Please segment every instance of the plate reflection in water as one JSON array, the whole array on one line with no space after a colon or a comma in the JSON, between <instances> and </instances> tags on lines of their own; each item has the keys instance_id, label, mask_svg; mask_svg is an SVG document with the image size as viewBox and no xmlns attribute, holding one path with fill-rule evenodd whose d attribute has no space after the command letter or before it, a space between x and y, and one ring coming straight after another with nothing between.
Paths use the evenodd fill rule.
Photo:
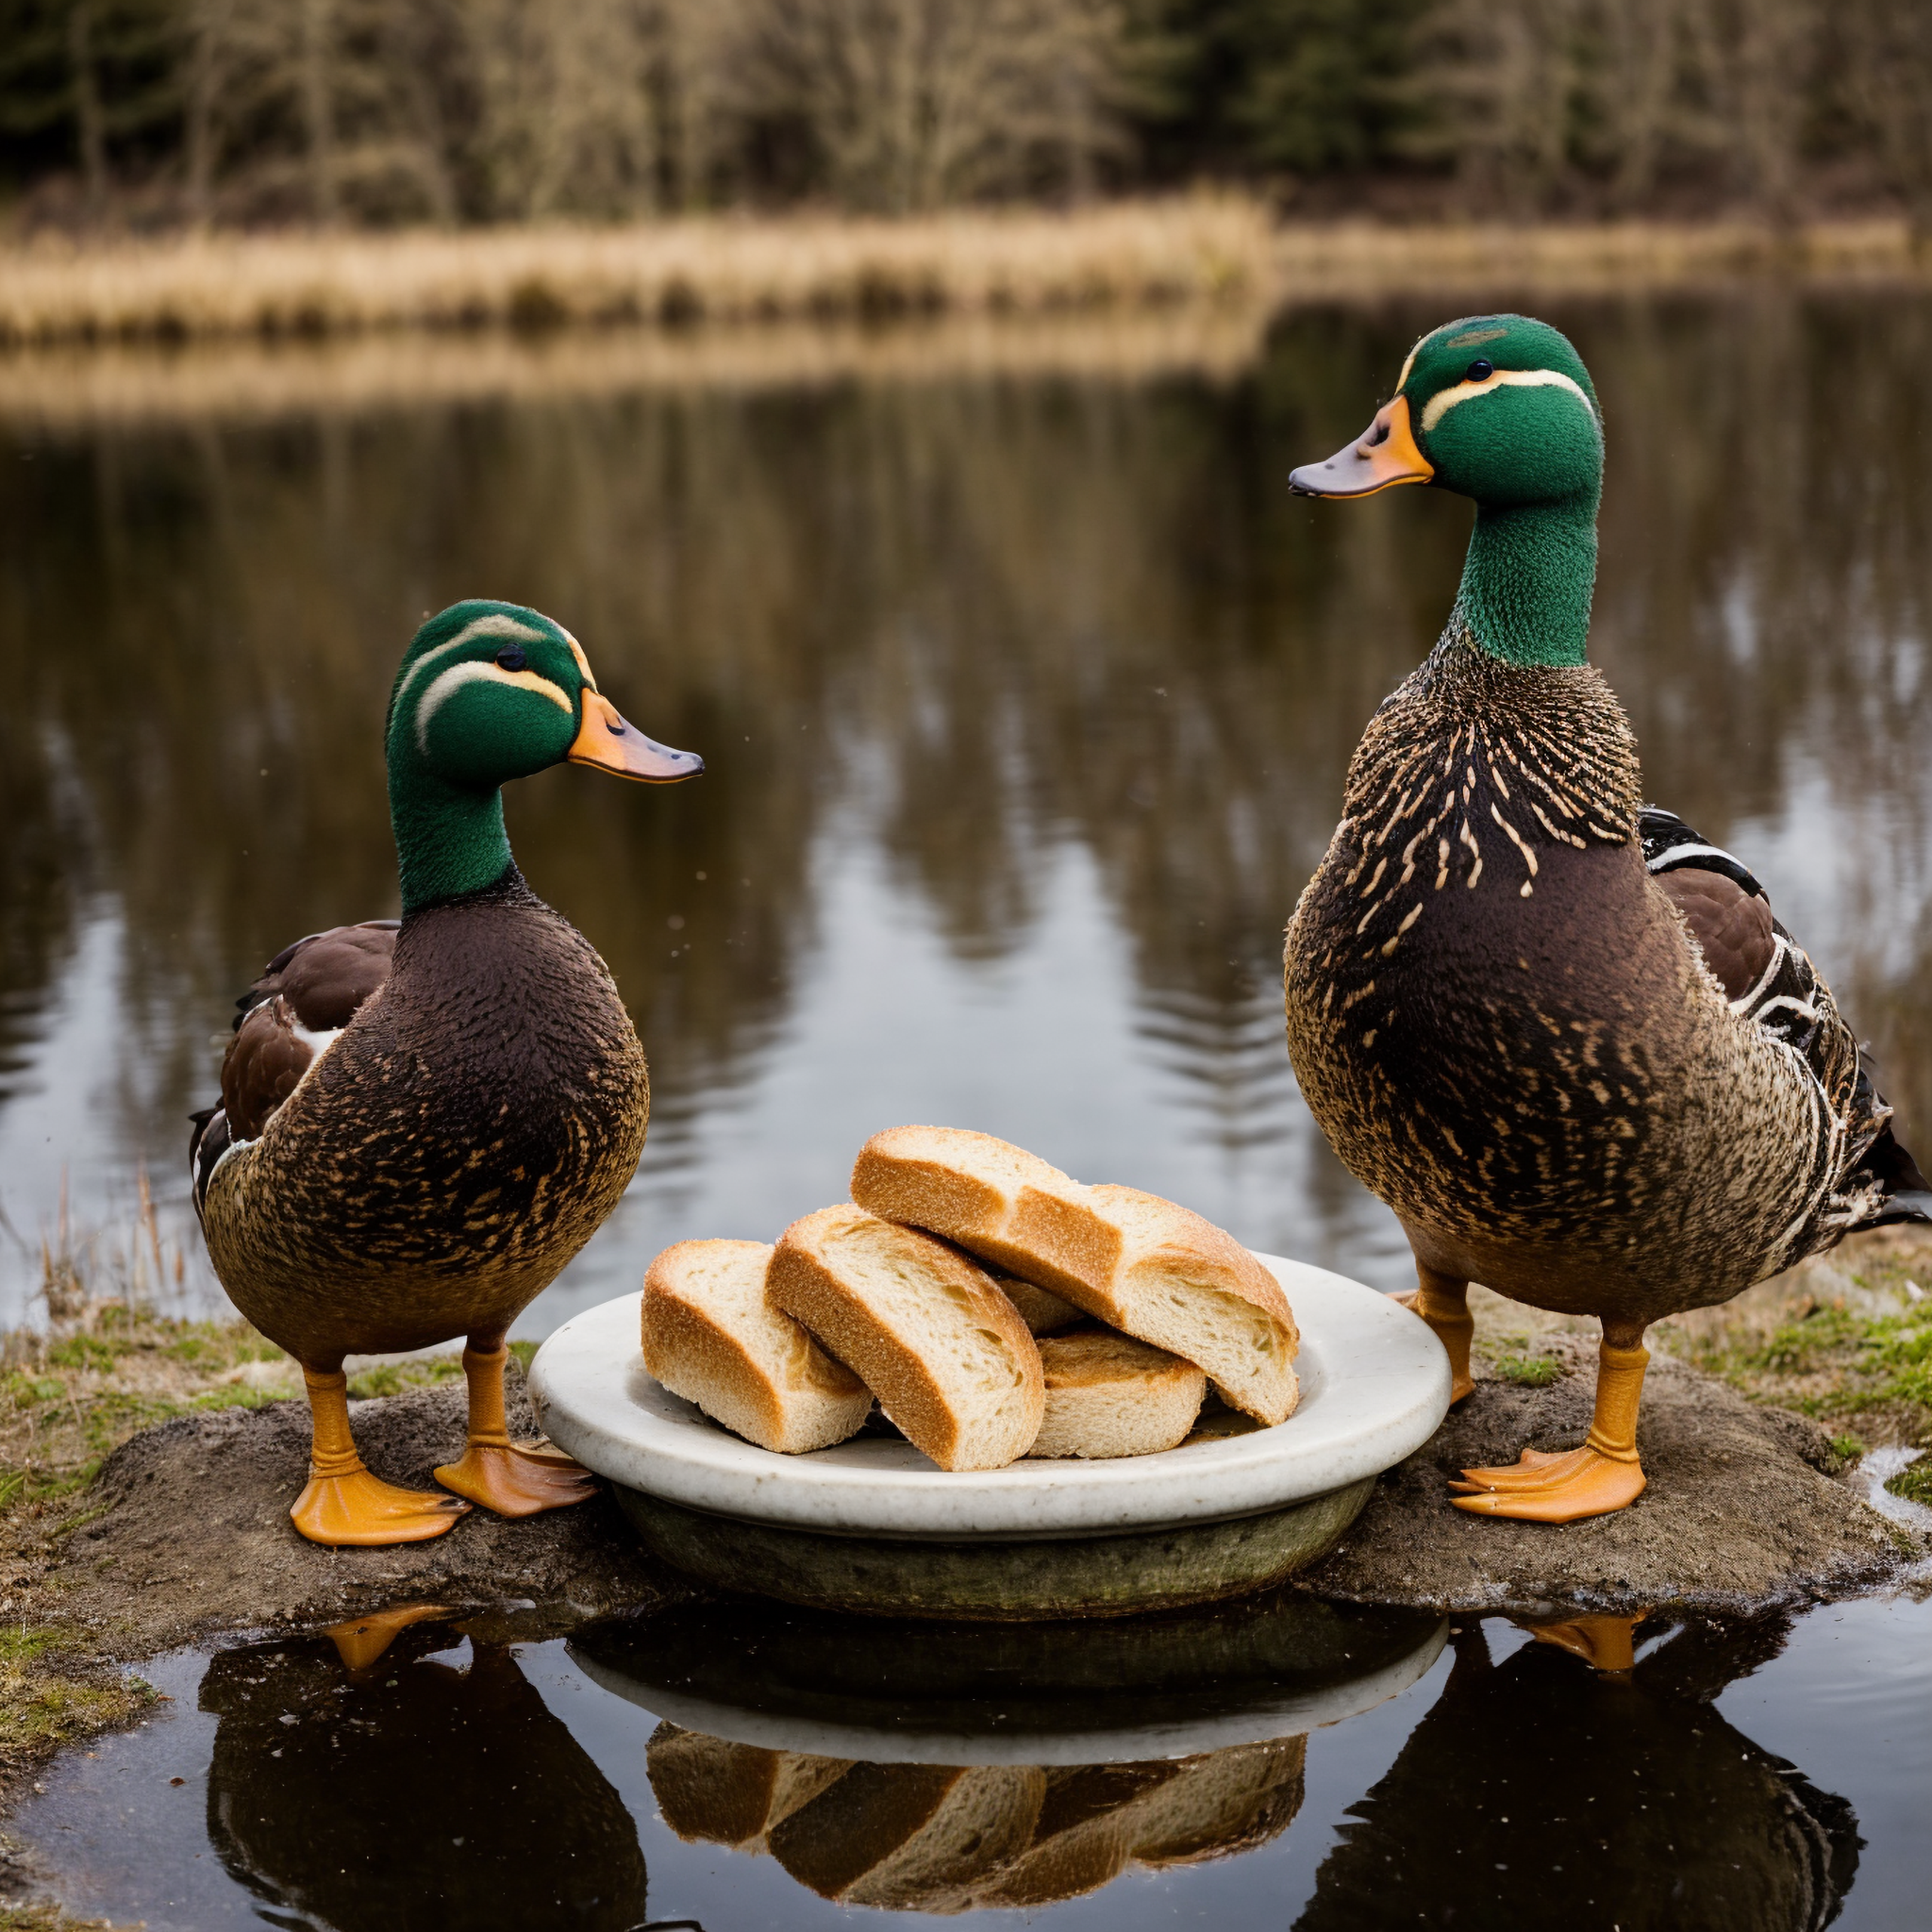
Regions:
<instances>
[{"instance_id":1,"label":"plate reflection in water","mask_svg":"<svg viewBox=\"0 0 1932 1932\"><path fill-rule=\"evenodd\" d=\"M1126 1932L1190 1924L1336 1929L1417 1926L1776 1932L1914 1924L1927 1696L1925 1605L1880 1600L1754 1621L1597 1619L1546 1626L1324 1606L1286 1593L1216 1613L1096 1626L908 1626L745 1605L701 1605L579 1627L566 1641L541 1609L428 1615L393 1634L296 1637L164 1659L149 1673L179 1707L135 1733L62 1760L15 1823L70 1907L169 1928L611 1927L695 1920L709 1932L849 1924L852 1907ZM1747 1722L1818 1761L1794 1766L1746 1733Z\"/></svg>"}]
</instances>

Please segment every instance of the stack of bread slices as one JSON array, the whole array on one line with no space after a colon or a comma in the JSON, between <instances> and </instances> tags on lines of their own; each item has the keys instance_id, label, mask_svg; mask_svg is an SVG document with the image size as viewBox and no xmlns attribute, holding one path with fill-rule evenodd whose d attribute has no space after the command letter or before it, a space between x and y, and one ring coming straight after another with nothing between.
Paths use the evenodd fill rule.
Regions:
<instances>
[{"instance_id":1,"label":"stack of bread slices","mask_svg":"<svg viewBox=\"0 0 1932 1932\"><path fill-rule=\"evenodd\" d=\"M850 1201L796 1221L774 1245L740 1241L681 1241L658 1257L645 1275L641 1324L645 1366L661 1384L747 1441L783 1454L827 1448L864 1427L875 1401L892 1425L944 1471L997 1469L1021 1457L1125 1457L1174 1448L1193 1429L1209 1381L1225 1404L1270 1426L1286 1419L1296 1404L1297 1327L1275 1276L1233 1239L1187 1208L1128 1187L1082 1185L1037 1157L984 1133L909 1125L874 1136L855 1163Z\"/></svg>"},{"instance_id":2,"label":"stack of bread slices","mask_svg":"<svg viewBox=\"0 0 1932 1932\"><path fill-rule=\"evenodd\" d=\"M1095 1890L1133 1866L1158 1871L1246 1851L1277 1836L1294 1817L1303 1802L1306 1740L1298 1736L1176 1759L1071 1767L952 1766L858 1762L734 1742L662 1723L647 1743L647 1773L663 1821L681 1840L721 1843L751 1855L772 1855L797 1882L838 1903L947 1914L991 1908L1032 1908Z\"/></svg>"}]
</instances>

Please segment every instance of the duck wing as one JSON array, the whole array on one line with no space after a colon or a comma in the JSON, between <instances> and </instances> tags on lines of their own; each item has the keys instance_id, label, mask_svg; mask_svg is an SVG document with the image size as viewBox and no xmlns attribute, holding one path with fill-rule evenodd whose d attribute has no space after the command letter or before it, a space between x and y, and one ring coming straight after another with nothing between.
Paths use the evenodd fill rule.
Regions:
<instances>
[{"instance_id":1,"label":"duck wing","mask_svg":"<svg viewBox=\"0 0 1932 1932\"><path fill-rule=\"evenodd\" d=\"M235 1036L222 1065L222 1105L194 1114L190 1157L194 1194L198 1210L215 1167L230 1147L258 1138L269 1119L363 1004L389 977L399 921L383 920L341 926L305 937L277 954L236 1004Z\"/></svg>"},{"instance_id":2,"label":"duck wing","mask_svg":"<svg viewBox=\"0 0 1932 1932\"><path fill-rule=\"evenodd\" d=\"M1647 870L1687 923L1706 963L1738 1014L1765 1027L1803 1056L1826 1093L1848 1116L1845 1157L1834 1192L1844 1198L1849 1218L1837 1232L1903 1222L1932 1222L1932 1186L1890 1129L1892 1110L1874 1085L1865 1058L1807 956L1774 915L1763 885L1734 855L1708 842L1674 813L1647 805L1641 809L1639 826Z\"/></svg>"}]
</instances>

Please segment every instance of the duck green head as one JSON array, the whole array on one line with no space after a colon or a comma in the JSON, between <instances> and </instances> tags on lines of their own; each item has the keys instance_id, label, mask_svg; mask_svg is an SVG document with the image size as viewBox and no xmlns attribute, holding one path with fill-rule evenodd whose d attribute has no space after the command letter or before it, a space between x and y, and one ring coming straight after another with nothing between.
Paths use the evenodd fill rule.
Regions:
<instances>
[{"instance_id":1,"label":"duck green head","mask_svg":"<svg viewBox=\"0 0 1932 1932\"><path fill-rule=\"evenodd\" d=\"M385 732L392 827L397 844L404 912L492 886L511 865L499 789L508 782L568 761L643 782L673 783L703 771L702 758L658 743L628 724L599 692L585 652L568 630L532 608L491 600L465 600L426 620L406 650L391 691Z\"/></svg>"},{"instance_id":2,"label":"duck green head","mask_svg":"<svg viewBox=\"0 0 1932 1932\"><path fill-rule=\"evenodd\" d=\"M1458 616L1478 643L1494 656L1519 666L1561 666L1584 663L1596 558L1595 523L1602 484L1604 447L1600 407L1587 370L1566 336L1534 318L1505 314L1459 319L1424 335L1411 351L1390 400L1361 437L1325 462L1296 468L1289 479L1296 494L1361 498L1402 484L1427 484L1474 498L1478 513L1457 602Z\"/></svg>"}]
</instances>

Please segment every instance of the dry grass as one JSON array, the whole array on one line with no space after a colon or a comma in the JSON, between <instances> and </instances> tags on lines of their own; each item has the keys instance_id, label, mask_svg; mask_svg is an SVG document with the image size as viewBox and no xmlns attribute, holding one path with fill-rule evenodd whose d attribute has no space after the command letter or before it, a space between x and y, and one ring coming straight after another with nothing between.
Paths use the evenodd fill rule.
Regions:
<instances>
[{"instance_id":1,"label":"dry grass","mask_svg":"<svg viewBox=\"0 0 1932 1932\"><path fill-rule=\"evenodd\" d=\"M1078 210L967 210L913 220L694 218L627 226L217 236L88 245L52 239L0 251L0 341L15 344L233 336L310 337L406 327L547 326L571 323L762 323L940 314L1016 315L1242 298L1273 303L1388 291L1510 286L1585 291L1680 283L1752 272L1893 277L1925 274L1904 221L1836 222L1786 232L1746 223L1391 226L1362 223L1274 228L1259 203L1224 194L1097 205Z\"/></svg>"},{"instance_id":2,"label":"dry grass","mask_svg":"<svg viewBox=\"0 0 1932 1932\"><path fill-rule=\"evenodd\" d=\"M1746 224L1392 227L1361 223L1274 229L1254 202L1208 198L1104 206L1072 214L981 211L897 223L817 218L679 221L635 228L224 237L79 249L61 243L0 251L1 418L58 430L87 425L349 411L498 396L599 394L641 388L743 387L987 375L1139 380L1182 372L1224 379L1254 361L1272 313L1286 306L1424 292L1467 306L1636 289L1703 289L1755 276L1894 285L1932 278L1902 222L1839 223L1783 233Z\"/></svg>"},{"instance_id":3,"label":"dry grass","mask_svg":"<svg viewBox=\"0 0 1932 1932\"><path fill-rule=\"evenodd\" d=\"M774 222L709 217L611 228L558 227L362 234L208 235L93 248L49 242L0 254L0 340L15 342L215 335L308 335L404 326L549 325L565 323L760 321L941 312L1028 312L1225 296L1266 281L1273 244L1260 207L1232 196L1114 204L1067 216L1041 210L974 210L905 222L802 217Z\"/></svg>"},{"instance_id":4,"label":"dry grass","mask_svg":"<svg viewBox=\"0 0 1932 1932\"><path fill-rule=\"evenodd\" d=\"M1744 220L1677 224L1640 221L1565 225L1450 224L1405 228L1359 223L1284 227L1275 234L1271 283L1277 302L1407 291L1509 291L1574 294L1700 288L1744 276L1922 281L1932 277L1932 259L1917 248L1904 218L1818 223L1788 230Z\"/></svg>"}]
</instances>

